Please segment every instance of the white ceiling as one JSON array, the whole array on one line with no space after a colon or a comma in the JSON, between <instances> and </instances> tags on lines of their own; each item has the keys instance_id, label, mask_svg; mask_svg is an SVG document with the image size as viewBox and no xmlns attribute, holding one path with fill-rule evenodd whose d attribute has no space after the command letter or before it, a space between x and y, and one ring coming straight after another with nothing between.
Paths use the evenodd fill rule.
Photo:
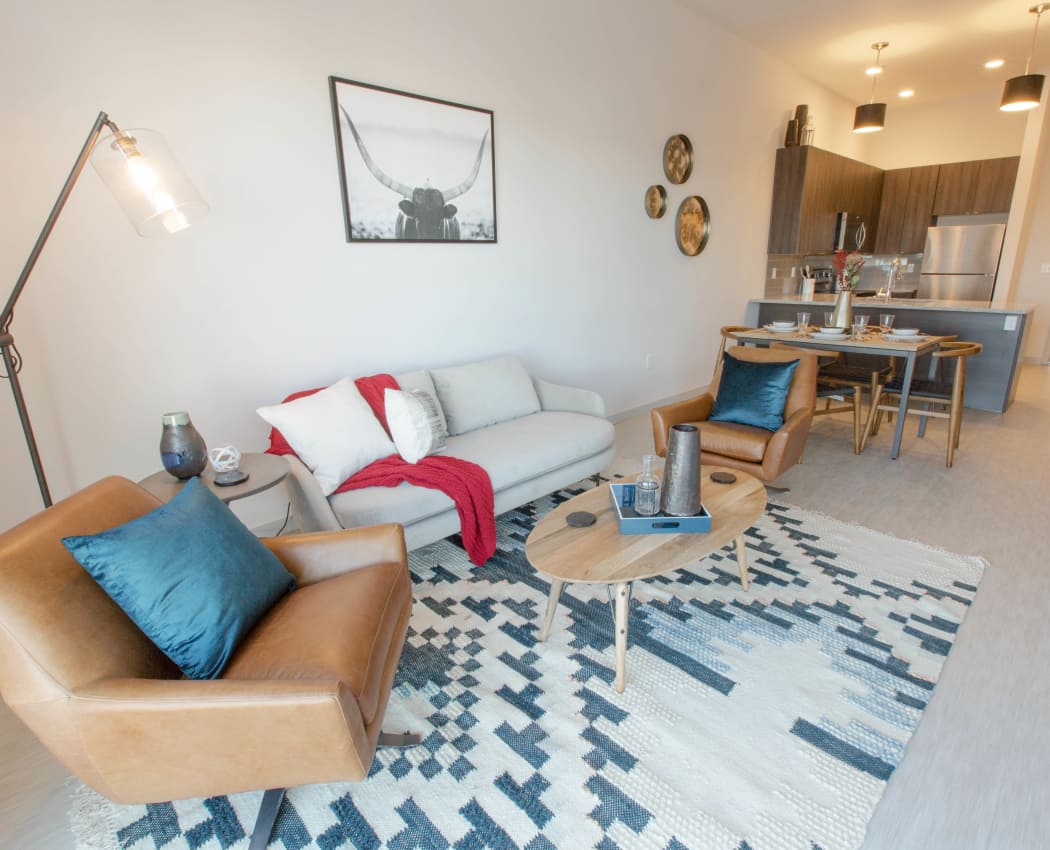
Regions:
<instances>
[{"instance_id":1,"label":"white ceiling","mask_svg":"<svg viewBox=\"0 0 1050 850\"><path fill-rule=\"evenodd\" d=\"M748 2L737 0L678 0L682 3L851 101L868 102L872 78L863 71L876 60L871 44L882 40L890 43L881 55L885 71L877 80L876 99L895 106L919 105L981 93L998 100L1005 78L1023 74L1037 16L1027 11L1036 0L873 0L867 3L854 0L764 0ZM1050 62L1050 10L1042 15L1033 71L1044 70ZM982 64L995 56L1006 60L1005 67L987 71ZM898 90L912 87L917 94L907 102L897 96Z\"/></svg>"}]
</instances>

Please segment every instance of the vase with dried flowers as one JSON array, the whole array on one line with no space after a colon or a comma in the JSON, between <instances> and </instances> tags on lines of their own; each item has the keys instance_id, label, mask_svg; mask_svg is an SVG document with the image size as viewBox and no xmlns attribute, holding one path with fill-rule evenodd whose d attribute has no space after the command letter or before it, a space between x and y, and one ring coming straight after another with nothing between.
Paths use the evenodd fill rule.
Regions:
<instances>
[{"instance_id":1,"label":"vase with dried flowers","mask_svg":"<svg viewBox=\"0 0 1050 850\"><path fill-rule=\"evenodd\" d=\"M852 303L853 293L860 281L861 271L865 263L864 256L856 252L847 253L844 249L835 252L833 259L833 266L836 273L836 300L833 313L832 326L850 328L852 319Z\"/></svg>"}]
</instances>

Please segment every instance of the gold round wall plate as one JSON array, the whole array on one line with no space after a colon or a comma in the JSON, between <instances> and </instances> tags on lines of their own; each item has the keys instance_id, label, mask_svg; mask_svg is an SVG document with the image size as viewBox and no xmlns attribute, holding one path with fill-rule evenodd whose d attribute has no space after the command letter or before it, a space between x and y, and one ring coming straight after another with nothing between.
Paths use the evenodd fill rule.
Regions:
<instances>
[{"instance_id":1,"label":"gold round wall plate","mask_svg":"<svg viewBox=\"0 0 1050 850\"><path fill-rule=\"evenodd\" d=\"M688 137L683 134L677 134L669 137L665 144L663 154L663 166L665 175L672 184L683 184L691 174L693 166L693 147Z\"/></svg>"},{"instance_id":2,"label":"gold round wall plate","mask_svg":"<svg viewBox=\"0 0 1050 850\"><path fill-rule=\"evenodd\" d=\"M706 203L702 197L694 195L683 200L678 209L675 230L677 244L682 253L688 256L695 256L702 252L708 241L710 230L710 214Z\"/></svg>"},{"instance_id":3,"label":"gold round wall plate","mask_svg":"<svg viewBox=\"0 0 1050 850\"><path fill-rule=\"evenodd\" d=\"M659 219L665 214L666 210L667 193L664 187L658 184L655 184L648 187L645 194L645 209L648 216L653 219Z\"/></svg>"}]
</instances>

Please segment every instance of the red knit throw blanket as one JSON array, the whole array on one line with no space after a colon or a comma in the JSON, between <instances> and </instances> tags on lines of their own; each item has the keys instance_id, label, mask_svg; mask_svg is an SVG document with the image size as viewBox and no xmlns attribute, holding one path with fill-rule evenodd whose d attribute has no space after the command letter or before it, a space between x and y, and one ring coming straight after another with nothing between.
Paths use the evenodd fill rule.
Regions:
<instances>
[{"instance_id":1,"label":"red knit throw blanket","mask_svg":"<svg viewBox=\"0 0 1050 850\"><path fill-rule=\"evenodd\" d=\"M338 487L335 493L375 486L395 487L403 482L442 491L454 501L459 516L463 543L471 561L480 566L495 553L496 541L493 488L487 472L477 464L450 456L428 456L414 464L407 463L397 453L378 460L356 473ZM355 379L355 384L389 434L385 413L384 395L387 388L400 389L396 380L388 373ZM296 454L278 429L271 428L269 453L279 455ZM287 402L316 393L322 388L294 393L286 398Z\"/></svg>"}]
</instances>

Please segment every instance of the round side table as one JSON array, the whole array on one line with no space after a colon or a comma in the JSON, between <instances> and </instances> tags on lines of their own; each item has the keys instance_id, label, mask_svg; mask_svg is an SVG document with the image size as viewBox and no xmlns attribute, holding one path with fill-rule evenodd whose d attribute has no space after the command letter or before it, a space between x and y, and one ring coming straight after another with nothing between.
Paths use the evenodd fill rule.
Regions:
<instances>
[{"instance_id":1,"label":"round side table","mask_svg":"<svg viewBox=\"0 0 1050 850\"><path fill-rule=\"evenodd\" d=\"M242 483L229 486L217 486L214 481L214 471L209 464L200 477L204 484L225 503L250 496L266 490L280 483L289 473L289 467L286 459L281 456L262 453L244 453L241 457L239 468L250 476ZM163 501L170 501L181 489L186 482L175 478L165 470L160 470L137 483Z\"/></svg>"}]
</instances>

